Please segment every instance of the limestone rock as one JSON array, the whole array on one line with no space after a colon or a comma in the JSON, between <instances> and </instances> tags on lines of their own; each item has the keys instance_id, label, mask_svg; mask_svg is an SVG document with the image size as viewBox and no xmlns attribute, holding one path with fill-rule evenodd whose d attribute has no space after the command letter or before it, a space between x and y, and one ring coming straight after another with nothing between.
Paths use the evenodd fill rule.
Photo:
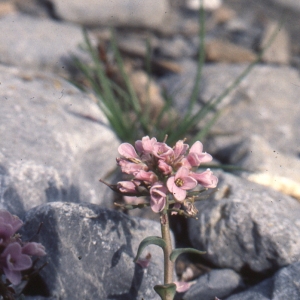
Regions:
<instances>
[{"instance_id":1,"label":"limestone rock","mask_svg":"<svg viewBox=\"0 0 300 300\"><path fill-rule=\"evenodd\" d=\"M218 108L224 109L223 113L212 129L212 138L210 144L206 144L207 152L214 154L219 149L224 148L248 139L253 134L259 135L269 143L274 150L296 157L300 148L300 123L299 88L291 83L300 82L298 71L290 67L257 65L252 71L230 94L223 98ZM219 96L245 69L246 65L241 64L235 65L216 64L204 66L199 96L198 109L211 99ZM186 111L189 97L190 97L196 74L197 63L188 59L181 63L182 73L168 75L161 79L160 84L173 96L175 107L180 111Z\"/></svg>"},{"instance_id":2,"label":"limestone rock","mask_svg":"<svg viewBox=\"0 0 300 300\"><path fill-rule=\"evenodd\" d=\"M221 149L216 155L220 157L226 157L227 163L238 166L247 171L245 172L238 172L251 181L274 188L275 189L300 200L300 160L297 158L283 153L279 151L274 150L267 141L258 135L252 135L246 140L238 144L231 147Z\"/></svg>"},{"instance_id":3,"label":"limestone rock","mask_svg":"<svg viewBox=\"0 0 300 300\"><path fill-rule=\"evenodd\" d=\"M266 275L277 270L282 267L300 260L300 224L299 220L300 206L298 201L273 190L226 173L215 174L220 178L218 186L220 190L207 200L197 202L196 206L199 211L198 220L188 219L190 240L195 248L207 251L206 258L217 267L234 269L236 271L249 270Z\"/></svg>"},{"instance_id":4,"label":"limestone rock","mask_svg":"<svg viewBox=\"0 0 300 300\"><path fill-rule=\"evenodd\" d=\"M242 287L243 283L241 277L237 273L232 270L228 269L221 270L214 270L200 277L191 287L185 294L183 297L184 300L199 300L203 299L208 300L215 300L215 297L222 298L226 297L231 294L237 289Z\"/></svg>"},{"instance_id":5,"label":"limestone rock","mask_svg":"<svg viewBox=\"0 0 300 300\"><path fill-rule=\"evenodd\" d=\"M298 0L273 0L273 2L283 7L288 8L292 10L300 11L300 4Z\"/></svg>"},{"instance_id":6,"label":"limestone rock","mask_svg":"<svg viewBox=\"0 0 300 300\"><path fill-rule=\"evenodd\" d=\"M266 63L272 63L283 64L288 65L291 59L291 54L289 34L283 26L279 27L279 24L275 22L268 22L265 29L264 34L262 38L261 44L261 48L264 49L264 47L268 46L263 55L262 58ZM271 39L275 33L276 35L272 41Z\"/></svg>"},{"instance_id":7,"label":"limestone rock","mask_svg":"<svg viewBox=\"0 0 300 300\"><path fill-rule=\"evenodd\" d=\"M1 99L0 122L0 187L0 204L2 208L9 209L11 213L20 215L29 209L37 205L54 201L70 201L75 202L86 201L101 204L105 207L111 207L110 193L107 188L99 183L97 179L106 177L115 167L115 158L117 154L118 141L113 133L107 126L106 120L98 107L92 100L69 83L50 74L25 71L14 68L0 66L0 95Z\"/></svg>"},{"instance_id":8,"label":"limestone rock","mask_svg":"<svg viewBox=\"0 0 300 300\"><path fill-rule=\"evenodd\" d=\"M47 254L44 258L49 263L40 273L48 289L48 295L58 299L122 299L126 300L137 299L143 299L158 300L158 296L153 289L154 285L163 283L163 252L156 246L147 246L144 255L151 252L151 261L149 266L146 270L133 262L140 242L147 236L160 236L160 225L148 220L130 218L119 212L102 209L98 206L90 204L81 204L56 202L39 206L29 211L26 215L23 233L24 238L33 236L40 223L44 222L37 239L45 246Z\"/></svg>"},{"instance_id":9,"label":"limestone rock","mask_svg":"<svg viewBox=\"0 0 300 300\"><path fill-rule=\"evenodd\" d=\"M237 294L233 295L225 300L241 300L239 299L248 300L253 300L251 299L260 300L270 300L274 299L283 300L287 299L292 300L298 300L300 297L299 286L300 282L299 273L300 267L300 263L298 262L288 266L280 270L272 277L247 290Z\"/></svg>"},{"instance_id":10,"label":"limestone rock","mask_svg":"<svg viewBox=\"0 0 300 300\"><path fill-rule=\"evenodd\" d=\"M256 58L255 53L251 50L238 45L236 45L230 42L215 39L206 43L205 47L207 60L217 62L235 63L248 62L253 62Z\"/></svg>"},{"instance_id":11,"label":"limestone rock","mask_svg":"<svg viewBox=\"0 0 300 300\"><path fill-rule=\"evenodd\" d=\"M112 1L106 0L88 0L84 1L78 0L67 0L63 1L57 0L51 0L55 12L58 17L64 20L84 25L93 26L103 25L106 26L119 26L146 27L155 28L161 26L169 12L169 4L167 0L143 0L142 2L138 0L116 0Z\"/></svg>"},{"instance_id":12,"label":"limestone rock","mask_svg":"<svg viewBox=\"0 0 300 300\"><path fill-rule=\"evenodd\" d=\"M74 55L82 58L87 59L86 55L83 51L79 49L79 45L83 43L83 34L81 28L75 25L63 23L51 20L34 18L26 15L17 14L10 14L0 19L0 25L1 29L0 36L0 63L7 65L18 66L32 70L42 70L49 71L65 75L69 69L73 67L71 56Z\"/></svg>"}]
</instances>

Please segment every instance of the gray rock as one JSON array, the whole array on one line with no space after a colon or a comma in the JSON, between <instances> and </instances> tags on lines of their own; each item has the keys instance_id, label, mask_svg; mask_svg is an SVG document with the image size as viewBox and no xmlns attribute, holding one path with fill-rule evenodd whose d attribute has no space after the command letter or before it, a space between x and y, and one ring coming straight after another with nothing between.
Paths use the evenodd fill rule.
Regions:
<instances>
[{"instance_id":1,"label":"gray rock","mask_svg":"<svg viewBox=\"0 0 300 300\"><path fill-rule=\"evenodd\" d=\"M288 65L291 59L291 51L289 34L287 30L283 26L279 27L278 23L269 21L266 25L263 36L261 42L261 49L265 49L263 48L267 46L269 47L263 52L262 60L267 63L284 64ZM275 32L277 37L273 38L271 45L269 44Z\"/></svg>"},{"instance_id":2,"label":"gray rock","mask_svg":"<svg viewBox=\"0 0 300 300\"><path fill-rule=\"evenodd\" d=\"M30 15L35 16L46 18L50 15L53 17L53 12L51 8L51 5L45 1L33 0L13 0L13 2L17 10Z\"/></svg>"},{"instance_id":3,"label":"gray rock","mask_svg":"<svg viewBox=\"0 0 300 300\"><path fill-rule=\"evenodd\" d=\"M180 59L184 57L187 58L187 57L191 57L197 54L198 48L199 47L194 47L191 43L179 35L177 36L176 36L171 39L166 39L161 42L158 48L159 54L165 57L175 59Z\"/></svg>"},{"instance_id":4,"label":"gray rock","mask_svg":"<svg viewBox=\"0 0 300 300\"><path fill-rule=\"evenodd\" d=\"M219 268L231 268L238 272L248 270L265 274L275 271L282 267L300 260L300 224L299 220L300 204L295 200L276 191L223 172L217 174L219 179L218 190L210 199L198 202L196 206L199 211L198 220L192 219L188 220L189 237L194 247L206 251L205 258Z\"/></svg>"},{"instance_id":5,"label":"gray rock","mask_svg":"<svg viewBox=\"0 0 300 300\"><path fill-rule=\"evenodd\" d=\"M273 2L283 7L288 8L292 10L300 11L300 2L297 0L273 0Z\"/></svg>"},{"instance_id":6,"label":"gray rock","mask_svg":"<svg viewBox=\"0 0 300 300\"><path fill-rule=\"evenodd\" d=\"M0 61L2 64L22 67L37 70L45 70L62 74L66 74L68 69L73 67L71 55L75 55L83 59L87 59L86 55L83 51L79 49L79 45L83 43L83 34L81 28L78 26L46 19L39 19L20 14L10 14L0 19L0 25L1 29L0 36Z\"/></svg>"},{"instance_id":7,"label":"gray rock","mask_svg":"<svg viewBox=\"0 0 300 300\"><path fill-rule=\"evenodd\" d=\"M210 300L215 300L215 297L221 298L226 297L236 290L242 287L243 283L241 277L237 273L232 270L228 269L221 270L213 270L206 274L200 277L191 287L185 294L183 297L184 300L203 300L201 299Z\"/></svg>"},{"instance_id":8,"label":"gray rock","mask_svg":"<svg viewBox=\"0 0 300 300\"><path fill-rule=\"evenodd\" d=\"M0 206L7 209L12 213L20 215L25 211L37 205L54 201L67 201L78 202L82 200L103 205L105 207L111 207L110 198L111 194L106 187L98 182L98 178L105 178L116 166L115 159L119 142L107 125L106 120L97 105L87 96L65 81L49 74L24 71L8 67L0 66L0 96L1 100L0 121Z\"/></svg>"},{"instance_id":9,"label":"gray rock","mask_svg":"<svg viewBox=\"0 0 300 300\"><path fill-rule=\"evenodd\" d=\"M244 170L249 170L247 171L238 171L239 174L248 179L254 182L268 186L300 200L300 162L299 158L276 151L274 149L265 139L258 135L251 135L248 139L225 149L218 151L217 156L225 159L229 164L241 167Z\"/></svg>"},{"instance_id":10,"label":"gray rock","mask_svg":"<svg viewBox=\"0 0 300 300\"><path fill-rule=\"evenodd\" d=\"M113 1L103 0L91 0L82 2L81 0L76 1L72 0L58 1L60 0L51 0L55 14L61 19L84 25L93 26L103 25L106 26L120 26L147 27L154 28L162 26L167 16L170 12L169 4L167 0L143 0L142 2L138 0L117 0Z\"/></svg>"},{"instance_id":11,"label":"gray rock","mask_svg":"<svg viewBox=\"0 0 300 300\"><path fill-rule=\"evenodd\" d=\"M224 98L218 108L226 108L220 118L212 129L212 133L219 133L213 140L212 138L210 145L206 144L206 149L209 153L213 153L224 148L248 139L253 133L259 135L265 139L277 151L294 156L298 155L300 147L300 124L299 87L295 86L300 80L298 72L294 69L289 67L281 67L257 65L252 71L232 93ZM204 66L199 97L199 105L202 105L214 97L218 97L245 69L247 65L227 65L216 64ZM196 73L196 62L187 60L182 63L182 74L177 74L169 75L162 79L160 82L174 98L175 105L179 112L187 109L187 102L191 93ZM206 125L202 121L201 125Z\"/></svg>"},{"instance_id":12,"label":"gray rock","mask_svg":"<svg viewBox=\"0 0 300 300\"><path fill-rule=\"evenodd\" d=\"M163 252L155 246L150 246L145 249L144 255L150 252L152 257L148 269L143 269L133 262L139 243L146 237L152 235L157 236L161 235L159 224L146 220L130 218L119 212L102 209L98 206L90 204L81 204L56 202L42 205L31 210L26 214L25 223L22 234L24 241L33 235L42 221L43 225L37 239L45 246L47 254L42 260L47 260L48 264L40 273L49 290L51 296L57 299L96 299L103 300L108 299L121 300L142 299L159 299L158 295L153 291L153 286L162 282L163 278Z\"/></svg>"},{"instance_id":13,"label":"gray rock","mask_svg":"<svg viewBox=\"0 0 300 300\"><path fill-rule=\"evenodd\" d=\"M292 300L298 300L300 297L300 292L299 288L300 282L300 278L299 274L300 268L300 263L298 262L288 266L278 271L274 276L243 292L234 295L225 299L228 300L285 300L287 299Z\"/></svg>"}]
</instances>

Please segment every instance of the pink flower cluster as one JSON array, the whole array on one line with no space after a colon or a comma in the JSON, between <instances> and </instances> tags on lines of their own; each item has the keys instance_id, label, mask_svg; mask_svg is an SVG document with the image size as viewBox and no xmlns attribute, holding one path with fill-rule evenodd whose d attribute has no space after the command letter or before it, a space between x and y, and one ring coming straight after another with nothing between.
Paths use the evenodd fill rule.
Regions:
<instances>
[{"instance_id":1,"label":"pink flower cluster","mask_svg":"<svg viewBox=\"0 0 300 300\"><path fill-rule=\"evenodd\" d=\"M144 195L145 192L150 194L150 204L153 211L157 213L162 211L165 207L168 194L172 194L175 201L178 207L187 198L187 191L194 189L199 184L204 187L208 188L212 188L216 187L218 180L209 169L201 173L196 173L192 171L199 167L201 163L210 162L212 159L211 155L204 152L202 143L198 141L193 144L191 148L181 140L172 148L165 143L156 141L156 138L150 138L147 136L135 142L135 147L128 143L124 143L119 146L118 151L122 158L117 158L117 162L123 172L133 176L132 180L118 182L117 187L118 191L126 195Z\"/></svg>"},{"instance_id":2,"label":"pink flower cluster","mask_svg":"<svg viewBox=\"0 0 300 300\"><path fill-rule=\"evenodd\" d=\"M46 254L44 247L40 243L30 242L25 243L21 240L19 235L15 234L18 230L22 227L23 223L17 216L11 215L8 211L4 210L0 210L0 270L12 284L16 285L21 282L21 271L31 268L32 264L31 256L42 256Z\"/></svg>"}]
</instances>

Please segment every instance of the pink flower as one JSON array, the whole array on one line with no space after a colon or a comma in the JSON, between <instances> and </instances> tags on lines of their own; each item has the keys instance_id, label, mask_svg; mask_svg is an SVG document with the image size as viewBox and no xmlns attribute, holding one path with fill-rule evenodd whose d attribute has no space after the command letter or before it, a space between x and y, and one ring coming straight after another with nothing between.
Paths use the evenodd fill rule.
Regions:
<instances>
[{"instance_id":1,"label":"pink flower","mask_svg":"<svg viewBox=\"0 0 300 300\"><path fill-rule=\"evenodd\" d=\"M150 263L151 259L151 255L149 252L145 258L140 258L135 262L138 264L144 269L148 267Z\"/></svg>"},{"instance_id":2,"label":"pink flower","mask_svg":"<svg viewBox=\"0 0 300 300\"><path fill-rule=\"evenodd\" d=\"M150 153L152 153L153 149L155 143L157 143L157 139L155 138L151 138L150 140L149 136L146 136L141 139L143 140L138 140L135 142L135 146L138 152L145 154Z\"/></svg>"},{"instance_id":3,"label":"pink flower","mask_svg":"<svg viewBox=\"0 0 300 300\"><path fill-rule=\"evenodd\" d=\"M139 159L139 157L136 152L136 151L132 145L128 143L123 143L118 147L118 151L120 154L121 155L128 159L133 159L131 158L138 159Z\"/></svg>"},{"instance_id":4,"label":"pink flower","mask_svg":"<svg viewBox=\"0 0 300 300\"><path fill-rule=\"evenodd\" d=\"M15 234L18 229L20 229L23 223L17 216L11 215L8 211L4 210L0 210L0 242L2 242L8 239Z\"/></svg>"},{"instance_id":5,"label":"pink flower","mask_svg":"<svg viewBox=\"0 0 300 300\"><path fill-rule=\"evenodd\" d=\"M207 188L214 188L216 187L218 182L218 178L212 174L214 173L209 169L207 169L207 170L201 173L196 173L190 172L190 176L195 179L196 179L198 183Z\"/></svg>"},{"instance_id":6,"label":"pink flower","mask_svg":"<svg viewBox=\"0 0 300 300\"><path fill-rule=\"evenodd\" d=\"M121 181L117 183L117 188L120 192L125 193L134 194L138 194L136 188L139 184L138 182L128 181Z\"/></svg>"},{"instance_id":7,"label":"pink flower","mask_svg":"<svg viewBox=\"0 0 300 300\"><path fill-rule=\"evenodd\" d=\"M165 175L171 174L172 170L172 167L166 163L166 162L162 160L158 160L158 167L161 172Z\"/></svg>"},{"instance_id":8,"label":"pink flower","mask_svg":"<svg viewBox=\"0 0 300 300\"><path fill-rule=\"evenodd\" d=\"M121 168L122 172L128 174L135 175L140 171L142 170L147 171L148 169L148 168L145 164L141 163L136 163L130 162L126 160L121 158L117 158L117 162L118 164Z\"/></svg>"},{"instance_id":9,"label":"pink flower","mask_svg":"<svg viewBox=\"0 0 300 300\"><path fill-rule=\"evenodd\" d=\"M178 202L176 202L173 207L173 209L180 209L182 204ZM172 210L171 215L176 215L179 213L175 211L173 211Z\"/></svg>"},{"instance_id":10,"label":"pink flower","mask_svg":"<svg viewBox=\"0 0 300 300\"><path fill-rule=\"evenodd\" d=\"M157 181L158 180L157 175L153 172L151 171L147 172L142 170L140 171L135 175L135 179L143 181L149 183L153 183Z\"/></svg>"},{"instance_id":11,"label":"pink flower","mask_svg":"<svg viewBox=\"0 0 300 300\"><path fill-rule=\"evenodd\" d=\"M189 162L192 167L197 166L204 162L209 162L212 160L212 156L209 154L205 152L206 153L201 152L203 151L203 146L201 142L200 141L196 141L192 146L187 157L188 162Z\"/></svg>"},{"instance_id":12,"label":"pink flower","mask_svg":"<svg viewBox=\"0 0 300 300\"><path fill-rule=\"evenodd\" d=\"M3 269L4 273L9 281L13 284L16 285L20 283L21 281L21 273L20 271L28 269L32 266L32 262L30 257L27 255L22 253L22 249L19 243L15 242L10 244L6 247L1 255L1 264L3 265Z\"/></svg>"},{"instance_id":13,"label":"pink flower","mask_svg":"<svg viewBox=\"0 0 300 300\"><path fill-rule=\"evenodd\" d=\"M150 205L153 211L157 213L163 210L166 204L166 197L167 189L162 182L156 182L150 189L150 197L151 195L150 201Z\"/></svg>"},{"instance_id":14,"label":"pink flower","mask_svg":"<svg viewBox=\"0 0 300 300\"><path fill-rule=\"evenodd\" d=\"M165 160L165 161L169 159L174 156L174 152L173 149L166 144L158 142L154 144L152 154L160 159Z\"/></svg>"},{"instance_id":15,"label":"pink flower","mask_svg":"<svg viewBox=\"0 0 300 300\"><path fill-rule=\"evenodd\" d=\"M170 177L167 181L167 186L169 190L173 195L176 200L181 202L182 201L186 198L186 190L194 189L197 185L197 181L189 175L189 169L188 169L184 167L180 167L175 175L175 176Z\"/></svg>"},{"instance_id":16,"label":"pink flower","mask_svg":"<svg viewBox=\"0 0 300 300\"><path fill-rule=\"evenodd\" d=\"M182 281L176 281L178 282L174 282L176 286L176 290L178 293L182 293L187 291L191 286L191 283Z\"/></svg>"},{"instance_id":17,"label":"pink flower","mask_svg":"<svg viewBox=\"0 0 300 300\"><path fill-rule=\"evenodd\" d=\"M176 144L173 150L174 152L174 158L176 159L181 158L179 157L185 155L186 152L189 147L189 145L188 144L184 144L183 140L179 140Z\"/></svg>"},{"instance_id":18,"label":"pink flower","mask_svg":"<svg viewBox=\"0 0 300 300\"><path fill-rule=\"evenodd\" d=\"M45 248L42 244L34 242L29 242L25 244L22 249L22 253L25 254L32 256L42 256L46 255Z\"/></svg>"}]
</instances>

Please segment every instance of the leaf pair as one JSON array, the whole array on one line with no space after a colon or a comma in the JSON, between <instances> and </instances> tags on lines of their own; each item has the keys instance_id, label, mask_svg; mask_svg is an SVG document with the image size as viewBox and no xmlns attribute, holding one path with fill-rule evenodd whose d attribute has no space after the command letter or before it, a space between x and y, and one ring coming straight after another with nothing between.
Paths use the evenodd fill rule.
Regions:
<instances>
[{"instance_id":1,"label":"leaf pair","mask_svg":"<svg viewBox=\"0 0 300 300\"><path fill-rule=\"evenodd\" d=\"M137 254L134 260L135 263L138 260L142 253L145 248L149 245L155 245L161 247L163 250L166 246L166 244L164 240L160 237L155 236L151 236L146 238L140 243L137 253ZM201 251L191 248L177 248L179 249L174 249L171 253L169 259L173 262L175 262L179 255L183 254L184 253L189 253L202 255L206 253L205 251Z\"/></svg>"}]
</instances>

